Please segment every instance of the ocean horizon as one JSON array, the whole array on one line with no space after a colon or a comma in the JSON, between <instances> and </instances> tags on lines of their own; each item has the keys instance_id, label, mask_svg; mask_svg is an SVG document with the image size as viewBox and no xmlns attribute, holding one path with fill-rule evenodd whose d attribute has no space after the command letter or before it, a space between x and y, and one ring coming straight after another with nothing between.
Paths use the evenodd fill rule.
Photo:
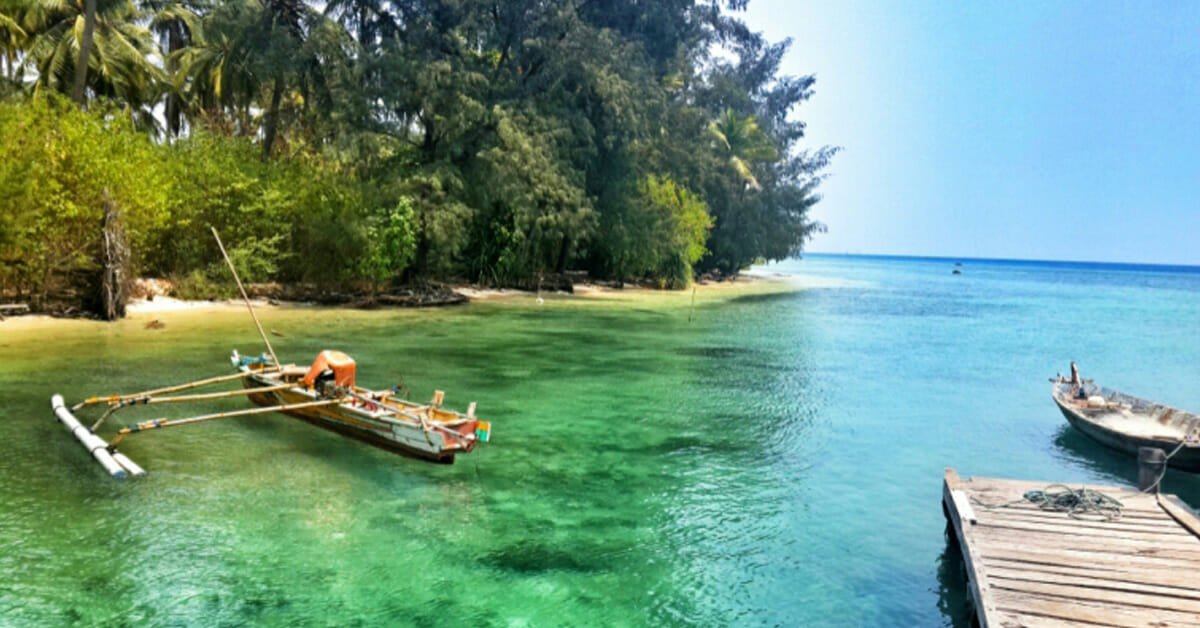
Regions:
<instances>
[{"instance_id":1,"label":"ocean horizon","mask_svg":"<svg viewBox=\"0 0 1200 628\"><path fill-rule=\"evenodd\" d=\"M795 259L814 258L857 258L902 261L956 262L978 264L1023 265L1034 265L1064 268L1125 270L1132 271L1192 272L1200 274L1200 265L1183 264L1073 260L1053 260L1030 258L1021 258L961 257L934 255L911 255L855 253L804 252Z\"/></svg>"}]
</instances>

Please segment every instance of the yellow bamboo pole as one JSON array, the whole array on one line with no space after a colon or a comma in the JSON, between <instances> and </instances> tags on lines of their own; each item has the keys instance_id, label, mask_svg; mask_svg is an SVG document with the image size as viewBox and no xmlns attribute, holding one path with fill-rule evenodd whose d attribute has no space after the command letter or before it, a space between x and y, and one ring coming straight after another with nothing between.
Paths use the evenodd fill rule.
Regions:
<instances>
[{"instance_id":1,"label":"yellow bamboo pole","mask_svg":"<svg viewBox=\"0 0 1200 628\"><path fill-rule=\"evenodd\" d=\"M180 419L158 419L140 422L131 427L121 429L111 442L111 446L116 446L129 434L148 430L186 425L205 421L276 412L283 412L291 410L324 406L342 403L344 399L329 399L316 401L256 408L246 410L216 413Z\"/></svg>"},{"instance_id":2,"label":"yellow bamboo pole","mask_svg":"<svg viewBox=\"0 0 1200 628\"><path fill-rule=\"evenodd\" d=\"M209 378L192 382L134 393L119 395L97 396L91 397L71 407L71 411L76 411L83 407L103 403L115 404L132 399L200 387L244 378L254 374L250 372L240 372L234 374Z\"/></svg>"},{"instance_id":3,"label":"yellow bamboo pole","mask_svg":"<svg viewBox=\"0 0 1200 628\"><path fill-rule=\"evenodd\" d=\"M250 303L248 296L242 284L235 268L227 254L222 242L215 227L210 227L211 230L222 254L233 275L238 288L260 334L271 356L274 363L274 368L279 371L282 367L258 318Z\"/></svg>"},{"instance_id":4,"label":"yellow bamboo pole","mask_svg":"<svg viewBox=\"0 0 1200 628\"><path fill-rule=\"evenodd\" d=\"M224 398L270 392L294 387L294 384L281 384L273 386L189 395L182 395L174 397L156 397L148 396L140 398L135 398L113 404L90 428L92 432L96 431L107 418L122 408L137 405L148 405L153 404L198 401Z\"/></svg>"},{"instance_id":5,"label":"yellow bamboo pole","mask_svg":"<svg viewBox=\"0 0 1200 628\"><path fill-rule=\"evenodd\" d=\"M226 391L169 397L150 397L144 401L138 400L137 403L153 404L207 400L269 392L296 387L296 384L278 384L280 385Z\"/></svg>"}]
</instances>

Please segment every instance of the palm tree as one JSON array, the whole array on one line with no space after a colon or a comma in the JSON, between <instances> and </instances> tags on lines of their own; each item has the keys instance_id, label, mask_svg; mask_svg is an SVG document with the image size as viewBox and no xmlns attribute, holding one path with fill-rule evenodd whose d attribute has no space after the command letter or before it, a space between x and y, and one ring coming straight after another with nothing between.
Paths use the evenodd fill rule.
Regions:
<instances>
[{"instance_id":1,"label":"palm tree","mask_svg":"<svg viewBox=\"0 0 1200 628\"><path fill-rule=\"evenodd\" d=\"M325 62L330 56L327 51L318 50L323 43L314 41L312 35L331 22L302 0L245 0L222 5L205 17L201 34L194 33L193 45L176 53L179 66L176 84L187 96L194 113L233 113L244 133L251 128L250 110L255 103L263 113L261 124L263 159L270 156L278 135L286 94L289 101L303 101L312 87L322 87Z\"/></svg>"},{"instance_id":2,"label":"palm tree","mask_svg":"<svg viewBox=\"0 0 1200 628\"><path fill-rule=\"evenodd\" d=\"M90 59L94 36L97 5L96 0L85 0L83 27L78 59L75 68L75 77L73 89L73 98L81 105L86 104L85 97L85 92L88 63L83 60Z\"/></svg>"},{"instance_id":3,"label":"palm tree","mask_svg":"<svg viewBox=\"0 0 1200 628\"><path fill-rule=\"evenodd\" d=\"M26 9L26 4L20 0L0 0L0 66L4 71L0 74L0 78L6 79L15 87L19 84L24 65L25 53L30 41L30 37L21 25L22 19Z\"/></svg>"},{"instance_id":4,"label":"palm tree","mask_svg":"<svg viewBox=\"0 0 1200 628\"><path fill-rule=\"evenodd\" d=\"M165 78L155 59L159 54L150 31L139 24L143 14L128 0L41 0L31 4L23 20L25 30L33 36L27 54L36 67L38 76L34 89L48 89L71 94L82 102L88 87L95 96L113 98L124 104L143 124L153 120L150 110L157 101Z\"/></svg>"},{"instance_id":5,"label":"palm tree","mask_svg":"<svg viewBox=\"0 0 1200 628\"><path fill-rule=\"evenodd\" d=\"M200 32L201 20L198 10L205 3L199 2L181 2L177 0L143 0L143 6L151 15L150 28L160 38L160 47L163 52L167 76L175 77L179 71L179 64L177 52L186 48L196 39L195 35ZM177 136L182 132L184 115L182 95L173 85L167 91L164 106L164 117L169 138Z\"/></svg>"},{"instance_id":6,"label":"palm tree","mask_svg":"<svg viewBox=\"0 0 1200 628\"><path fill-rule=\"evenodd\" d=\"M755 163L772 162L778 160L779 154L767 136L758 125L754 115L740 116L732 108L727 108L718 118L710 123L709 131L716 141L718 151L726 156L731 166L749 188L757 190L762 188L752 172L751 165Z\"/></svg>"},{"instance_id":7,"label":"palm tree","mask_svg":"<svg viewBox=\"0 0 1200 628\"><path fill-rule=\"evenodd\" d=\"M250 108L261 89L262 81L253 62L254 40L253 33L242 25L250 19L244 15L246 8L244 4L230 4L204 18L200 29L193 31L190 45L174 52L168 62L177 69L174 75L174 87L184 96L190 115L211 117L228 114L246 131L249 126Z\"/></svg>"},{"instance_id":8,"label":"palm tree","mask_svg":"<svg viewBox=\"0 0 1200 628\"><path fill-rule=\"evenodd\" d=\"M334 19L356 35L358 44L363 51L372 52L382 41L395 38L399 30L397 18L388 8L388 3L381 0L329 0L325 4L324 14Z\"/></svg>"}]
</instances>

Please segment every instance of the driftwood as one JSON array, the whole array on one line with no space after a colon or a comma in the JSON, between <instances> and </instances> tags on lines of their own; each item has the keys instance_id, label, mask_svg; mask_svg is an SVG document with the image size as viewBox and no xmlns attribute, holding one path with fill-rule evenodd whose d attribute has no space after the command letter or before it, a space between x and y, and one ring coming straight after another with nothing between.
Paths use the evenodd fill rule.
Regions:
<instances>
[{"instance_id":1,"label":"driftwood","mask_svg":"<svg viewBox=\"0 0 1200 628\"><path fill-rule=\"evenodd\" d=\"M247 285L246 289L251 296L277 301L304 302L326 305L344 305L366 309L381 307L427 307L453 305L468 302L466 297L446 287L435 284L391 289L387 292L373 293L365 289L350 286L326 287L309 284L282 284L269 283Z\"/></svg>"},{"instance_id":2,"label":"driftwood","mask_svg":"<svg viewBox=\"0 0 1200 628\"><path fill-rule=\"evenodd\" d=\"M30 308L28 304L22 303L11 303L9 304L0 304L0 321L5 320L5 316L12 316L26 314L30 314Z\"/></svg>"},{"instance_id":3,"label":"driftwood","mask_svg":"<svg viewBox=\"0 0 1200 628\"><path fill-rule=\"evenodd\" d=\"M553 273L507 281L498 283L499 288L510 288L532 292L560 292L573 293L574 282L572 274L562 273Z\"/></svg>"},{"instance_id":4,"label":"driftwood","mask_svg":"<svg viewBox=\"0 0 1200 628\"><path fill-rule=\"evenodd\" d=\"M367 308L381 306L404 307L424 307L453 305L467 302L467 297L451 290L440 290L438 291L411 291L407 294L383 294L366 297L353 303L354 307Z\"/></svg>"}]
</instances>

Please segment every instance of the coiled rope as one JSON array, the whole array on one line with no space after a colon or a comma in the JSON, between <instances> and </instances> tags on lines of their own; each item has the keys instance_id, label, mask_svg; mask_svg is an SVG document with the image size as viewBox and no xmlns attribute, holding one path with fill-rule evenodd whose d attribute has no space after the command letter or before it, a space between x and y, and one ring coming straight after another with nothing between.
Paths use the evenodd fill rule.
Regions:
<instances>
[{"instance_id":1,"label":"coiled rope","mask_svg":"<svg viewBox=\"0 0 1200 628\"><path fill-rule=\"evenodd\" d=\"M1024 499L1037 505L1043 510L1055 512L1066 512L1071 518L1080 519L1098 517L1105 521L1115 521L1121 518L1123 505L1120 501L1094 490L1085 488L1073 489L1063 484L1053 484L1041 490L1030 490L1023 495Z\"/></svg>"},{"instance_id":2,"label":"coiled rope","mask_svg":"<svg viewBox=\"0 0 1200 628\"><path fill-rule=\"evenodd\" d=\"M1022 498L1007 503L990 504L972 496L971 501L987 510L995 510L1029 502L1038 505L1040 509L1052 512L1064 512L1074 519L1112 522L1120 519L1124 505L1119 501L1095 490L1084 488L1074 489L1062 484L1052 484L1041 490L1031 490L1024 493Z\"/></svg>"}]
</instances>

